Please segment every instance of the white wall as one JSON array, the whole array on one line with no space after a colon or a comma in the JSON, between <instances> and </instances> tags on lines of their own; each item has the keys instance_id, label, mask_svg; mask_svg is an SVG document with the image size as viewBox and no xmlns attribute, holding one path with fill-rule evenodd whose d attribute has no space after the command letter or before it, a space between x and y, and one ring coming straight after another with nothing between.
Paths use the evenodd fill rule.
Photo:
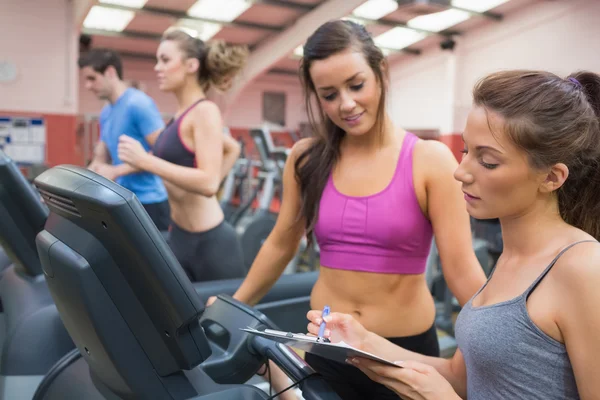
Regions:
<instances>
[{"instance_id":1,"label":"white wall","mask_svg":"<svg viewBox=\"0 0 600 400\"><path fill-rule=\"evenodd\" d=\"M23 0L0 0L0 60L12 62L16 65L18 75L15 81L0 83L0 110L42 113L75 114L78 106L77 73L76 61L77 57L78 36L73 21L73 8L68 0L45 0L41 1Z\"/></svg>"},{"instance_id":2,"label":"white wall","mask_svg":"<svg viewBox=\"0 0 600 400\"><path fill-rule=\"evenodd\" d=\"M458 39L454 53L455 63L454 72L450 54L435 48L427 49L422 56L410 58L406 57L391 65L392 91L391 113L401 126L441 129L442 133L452 133L463 129L471 102L471 89L476 80L493 71L519 68L548 70L564 76L578 69L587 69L600 72L600 46L597 41L600 36L600 0L565 0L561 1L539 1L508 15L500 22L490 22L477 29L471 30ZM449 79L454 74L455 80Z\"/></svg>"},{"instance_id":3,"label":"white wall","mask_svg":"<svg viewBox=\"0 0 600 400\"><path fill-rule=\"evenodd\" d=\"M439 129L444 120L440 114L447 102L447 81L446 76L448 55L441 53L436 53L429 56L407 59L403 62L392 66L390 76L388 110L393 122L407 129ZM434 109L437 115L432 115Z\"/></svg>"}]
</instances>

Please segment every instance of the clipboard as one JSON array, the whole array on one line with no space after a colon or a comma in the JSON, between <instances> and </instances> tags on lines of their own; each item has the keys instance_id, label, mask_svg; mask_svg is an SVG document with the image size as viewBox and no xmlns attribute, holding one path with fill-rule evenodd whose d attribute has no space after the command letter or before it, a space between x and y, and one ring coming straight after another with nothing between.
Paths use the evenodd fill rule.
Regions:
<instances>
[{"instance_id":1,"label":"clipboard","mask_svg":"<svg viewBox=\"0 0 600 400\"><path fill-rule=\"evenodd\" d=\"M335 361L346 363L345 359L356 357L360 357L376 361L385 365L399 368L403 368L390 361L367 352L362 351L351 346L343 342L334 343L322 340L315 336L310 336L303 334L279 331L270 329L260 330L250 327L245 328L240 328L241 330L254 335L263 337L288 346Z\"/></svg>"}]
</instances>

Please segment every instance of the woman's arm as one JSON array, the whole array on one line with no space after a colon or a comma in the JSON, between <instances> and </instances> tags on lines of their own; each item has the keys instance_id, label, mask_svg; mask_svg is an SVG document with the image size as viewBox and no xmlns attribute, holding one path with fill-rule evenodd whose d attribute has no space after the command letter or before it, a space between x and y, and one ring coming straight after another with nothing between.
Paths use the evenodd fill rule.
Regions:
<instances>
[{"instance_id":1,"label":"woman's arm","mask_svg":"<svg viewBox=\"0 0 600 400\"><path fill-rule=\"evenodd\" d=\"M459 349L452 359L447 359L422 355L402 348L382 337L365 329L354 317L348 314L333 313L326 318L326 330L324 336L335 342L342 341L366 352L376 355L393 362L411 361L433 367L444 379L448 381L456 392L464 398L466 394L466 369L464 359ZM373 369L376 374L385 378L405 381L410 378L403 375L399 375L396 367L386 367L378 363L370 363L361 359L356 366ZM308 332L317 336L322 320L320 310L312 310L306 315L310 322L308 326ZM421 385L425 381L432 383L436 382L435 376L421 379ZM359 366L362 361L363 367ZM437 382L442 379L438 377Z\"/></svg>"},{"instance_id":2,"label":"woman's arm","mask_svg":"<svg viewBox=\"0 0 600 400\"><path fill-rule=\"evenodd\" d=\"M297 158L308 145L309 140L305 139L295 144L284 168L282 202L275 226L265 241L242 284L233 297L238 300L251 305L256 304L269 290L281 275L283 271L295 254L297 250L304 231L304 219L297 219L301 206L300 190L295 175L295 163Z\"/></svg>"},{"instance_id":3,"label":"woman's arm","mask_svg":"<svg viewBox=\"0 0 600 400\"><path fill-rule=\"evenodd\" d=\"M223 135L223 158L221 170L221 181L226 177L235 164L241 152L241 147L239 143L232 137L228 135Z\"/></svg>"},{"instance_id":4,"label":"woman's arm","mask_svg":"<svg viewBox=\"0 0 600 400\"><path fill-rule=\"evenodd\" d=\"M216 104L209 102L203 102L187 114L182 124L189 124L193 133L195 157L197 166L193 168L177 165L145 152L140 143L126 136L120 136L119 153L120 159L135 167L152 173L187 191L210 197L217 193L221 179L221 169L223 154L223 141L221 116Z\"/></svg>"},{"instance_id":5,"label":"woman's arm","mask_svg":"<svg viewBox=\"0 0 600 400\"><path fill-rule=\"evenodd\" d=\"M427 356L404 349L373 333L369 333L364 346L363 350L391 361L413 361L431 366L446 380L450 383L455 392L463 398L466 398L466 370L465 361L459 348L451 359ZM391 375L393 377L395 373L403 371L394 371L395 367L387 367L382 374L385 376ZM409 376L401 375L396 378L401 379L404 383L411 378Z\"/></svg>"},{"instance_id":6,"label":"woman's arm","mask_svg":"<svg viewBox=\"0 0 600 400\"><path fill-rule=\"evenodd\" d=\"M600 339L600 313L598 309L600 302L600 246L596 243L583 243L577 245L573 250L565 253L553 268L552 272L556 274L552 282L557 284L556 295L560 296L559 311L556 318L559 329L562 334L575 377L579 396L582 400L597 399L600 392L600 380L597 376L600 369Z\"/></svg>"},{"instance_id":7,"label":"woman's arm","mask_svg":"<svg viewBox=\"0 0 600 400\"><path fill-rule=\"evenodd\" d=\"M448 147L441 142L433 141L421 141L415 149L415 153L418 158L418 164L425 174L427 197L427 213L432 224L440 256L443 274L450 290L455 295L461 306L465 304L485 282L485 274L475 255L472 244L472 239L469 216L466 210L466 206L460 183L456 181L453 175L458 165L456 160Z\"/></svg>"}]
</instances>

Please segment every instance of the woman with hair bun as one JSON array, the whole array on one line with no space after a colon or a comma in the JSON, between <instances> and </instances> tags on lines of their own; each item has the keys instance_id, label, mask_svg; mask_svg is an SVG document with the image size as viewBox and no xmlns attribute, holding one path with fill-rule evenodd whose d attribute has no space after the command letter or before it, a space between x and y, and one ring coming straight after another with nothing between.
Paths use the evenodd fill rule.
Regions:
<instances>
[{"instance_id":1,"label":"woman with hair bun","mask_svg":"<svg viewBox=\"0 0 600 400\"><path fill-rule=\"evenodd\" d=\"M176 114L158 138L151 153L146 152L139 143L124 135L120 137L119 157L134 168L154 173L162 178L167 189L171 209L170 244L174 254L192 281L208 281L243 277L246 273L243 261L243 254L234 228L224 220L224 215L216 197L221 182L233 165L239 154L239 146L235 140L223 134L223 123L219 107L205 97L211 87L222 92L230 88L234 78L244 67L249 51L243 46L229 46L222 42L206 43L180 30L168 30L163 36L157 51L157 63L155 67L161 91L174 93L178 106Z\"/></svg>"}]
</instances>

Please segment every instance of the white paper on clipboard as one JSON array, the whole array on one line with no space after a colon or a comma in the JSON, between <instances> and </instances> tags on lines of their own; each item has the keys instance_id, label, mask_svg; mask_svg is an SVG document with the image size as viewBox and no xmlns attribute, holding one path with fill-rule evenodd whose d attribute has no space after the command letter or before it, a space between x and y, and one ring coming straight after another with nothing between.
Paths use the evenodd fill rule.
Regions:
<instances>
[{"instance_id":1,"label":"white paper on clipboard","mask_svg":"<svg viewBox=\"0 0 600 400\"><path fill-rule=\"evenodd\" d=\"M305 351L338 362L344 363L347 358L360 357L370 359L386 365L401 368L401 366L397 365L390 361L360 350L353 347L343 342L339 342L335 343L318 341L317 337L303 334L293 333L266 329L263 331L249 327L240 329L251 334L263 337L291 347Z\"/></svg>"}]
</instances>

